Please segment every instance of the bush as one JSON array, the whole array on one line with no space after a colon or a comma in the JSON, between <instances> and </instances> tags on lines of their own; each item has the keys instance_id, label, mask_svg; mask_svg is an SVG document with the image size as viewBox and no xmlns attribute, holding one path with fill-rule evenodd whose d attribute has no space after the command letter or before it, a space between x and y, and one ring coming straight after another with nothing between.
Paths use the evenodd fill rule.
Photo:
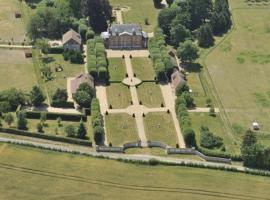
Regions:
<instances>
[{"instance_id":1,"label":"bush","mask_svg":"<svg viewBox=\"0 0 270 200\"><path fill-rule=\"evenodd\" d=\"M19 130L23 130L27 129L27 124L26 113L24 111L20 111L19 113L18 111L17 118L17 127Z\"/></svg>"},{"instance_id":2,"label":"bush","mask_svg":"<svg viewBox=\"0 0 270 200\"><path fill-rule=\"evenodd\" d=\"M189 92L189 86L186 84L181 84L183 85L178 85L176 89L176 94L177 96L181 96L184 92Z\"/></svg>"},{"instance_id":3,"label":"bush","mask_svg":"<svg viewBox=\"0 0 270 200\"><path fill-rule=\"evenodd\" d=\"M65 134L66 132L67 137L75 137L76 135L76 131L74 126L70 124L68 125L64 128Z\"/></svg>"},{"instance_id":4,"label":"bush","mask_svg":"<svg viewBox=\"0 0 270 200\"><path fill-rule=\"evenodd\" d=\"M202 125L201 129L200 142L201 146L207 148L211 149L214 148L218 148L222 146L223 145L222 138L219 137L214 135L213 133L209 131L208 127L203 127Z\"/></svg>"},{"instance_id":5,"label":"bush","mask_svg":"<svg viewBox=\"0 0 270 200\"><path fill-rule=\"evenodd\" d=\"M187 146L192 147L196 147L196 141L195 134L194 130L190 128L186 128L184 131L184 139Z\"/></svg>"},{"instance_id":6,"label":"bush","mask_svg":"<svg viewBox=\"0 0 270 200\"><path fill-rule=\"evenodd\" d=\"M67 91L66 89L62 89L58 88L55 92L52 97L52 102L53 100L54 104L62 105L61 104L65 105L67 101L68 97Z\"/></svg>"},{"instance_id":7,"label":"bush","mask_svg":"<svg viewBox=\"0 0 270 200\"><path fill-rule=\"evenodd\" d=\"M104 135L105 131L104 133L104 128L101 126L97 126L95 127L94 128L94 139L96 144L99 145L103 145Z\"/></svg>"}]
</instances>

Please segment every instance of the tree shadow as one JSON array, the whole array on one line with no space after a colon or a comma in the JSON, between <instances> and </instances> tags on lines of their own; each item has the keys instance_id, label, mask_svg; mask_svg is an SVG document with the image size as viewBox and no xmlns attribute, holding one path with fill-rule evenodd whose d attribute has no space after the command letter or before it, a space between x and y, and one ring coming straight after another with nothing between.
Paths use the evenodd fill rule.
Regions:
<instances>
[{"instance_id":1,"label":"tree shadow","mask_svg":"<svg viewBox=\"0 0 270 200\"><path fill-rule=\"evenodd\" d=\"M199 72L197 73L201 72L202 66L200 63L189 63L181 66L188 72Z\"/></svg>"}]
</instances>

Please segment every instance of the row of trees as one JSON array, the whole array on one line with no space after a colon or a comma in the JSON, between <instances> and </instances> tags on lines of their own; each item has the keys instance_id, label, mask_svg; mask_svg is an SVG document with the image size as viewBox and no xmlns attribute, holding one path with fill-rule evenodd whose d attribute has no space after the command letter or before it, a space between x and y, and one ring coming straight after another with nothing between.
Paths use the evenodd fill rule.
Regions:
<instances>
[{"instance_id":1,"label":"row of trees","mask_svg":"<svg viewBox=\"0 0 270 200\"><path fill-rule=\"evenodd\" d=\"M100 107L99 100L96 98L94 98L93 100L92 98L91 109L92 124L94 135L94 139L96 144L99 145L103 145L104 141L104 133L105 135L104 124L103 117L100 112Z\"/></svg>"},{"instance_id":2,"label":"row of trees","mask_svg":"<svg viewBox=\"0 0 270 200\"><path fill-rule=\"evenodd\" d=\"M27 27L27 31L30 38L35 39L44 37L49 38L60 38L64 32L65 32L71 27L78 31L83 36L81 37L85 40L93 37L94 32L93 31L98 32L105 31L107 28L108 21L110 21L112 17L112 8L107 0L47 0L42 0L37 6L35 11L30 20ZM92 28L91 30L86 26L91 26ZM88 21L84 19L90 19ZM27 3L31 3L30 1Z\"/></svg>"},{"instance_id":3,"label":"row of trees","mask_svg":"<svg viewBox=\"0 0 270 200\"><path fill-rule=\"evenodd\" d=\"M100 37L96 37L93 39L91 39L87 41L87 58L88 70L91 75L95 78L95 80L103 81L107 81L109 77L108 68L108 62L106 56L105 45L104 47L103 39Z\"/></svg>"},{"instance_id":4,"label":"row of trees","mask_svg":"<svg viewBox=\"0 0 270 200\"><path fill-rule=\"evenodd\" d=\"M189 0L185 1L176 1L168 8L162 10L159 15L158 20L159 25L166 37L167 42L174 46L174 47L178 47L181 42L192 39L197 38L198 40L198 44L202 47L208 47L214 44L213 34L221 34L226 32L230 28L231 24L231 19L227 0L217 0L213 2L212 0Z\"/></svg>"},{"instance_id":5,"label":"row of trees","mask_svg":"<svg viewBox=\"0 0 270 200\"><path fill-rule=\"evenodd\" d=\"M166 81L173 71L173 65L171 61L170 57L168 53L168 50L165 44L165 40L161 29L157 28L155 31L155 37L150 39L148 46L151 57L154 63L155 71L157 80L160 81Z\"/></svg>"}]
</instances>

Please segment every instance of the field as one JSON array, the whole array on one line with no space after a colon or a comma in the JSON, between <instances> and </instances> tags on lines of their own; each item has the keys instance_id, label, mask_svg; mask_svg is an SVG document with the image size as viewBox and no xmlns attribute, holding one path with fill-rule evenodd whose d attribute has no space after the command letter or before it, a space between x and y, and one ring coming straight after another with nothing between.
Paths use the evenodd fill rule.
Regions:
<instances>
[{"instance_id":1,"label":"field","mask_svg":"<svg viewBox=\"0 0 270 200\"><path fill-rule=\"evenodd\" d=\"M31 200L40 199L44 200L77 199L83 200L90 199L96 200L105 199L145 199L149 200L174 199L213 200L238 199L267 199L270 194L269 190L270 178L212 170L180 167L157 166L153 167L141 165L128 164L110 160L71 155L17 146L13 146L6 144L0 144L0 178L2 182L0 186L1 200L11 200L15 199L26 200Z\"/></svg>"},{"instance_id":2,"label":"field","mask_svg":"<svg viewBox=\"0 0 270 200\"><path fill-rule=\"evenodd\" d=\"M253 121L257 121L261 126L261 130L268 132L270 131L270 86L270 81L269 77L270 71L269 67L270 59L269 53L270 49L269 45L270 33L269 35L270 25L269 21L270 19L269 10L265 9L237 9L233 11L233 15L235 23L235 28L231 34L216 48L210 53L206 60L206 64L221 101L224 108L232 125L246 129L250 128ZM233 7L241 3L231 1ZM240 133L236 135L240 139L242 134Z\"/></svg>"},{"instance_id":3,"label":"field","mask_svg":"<svg viewBox=\"0 0 270 200\"><path fill-rule=\"evenodd\" d=\"M23 13L23 6L25 6L26 5L21 5L18 0L0 0L0 9L1 7L0 14L0 42L5 42L5 43L9 42L13 42L20 43L27 39L26 36L25 17L27 17L23 15L23 18L15 18L15 12L17 11Z\"/></svg>"},{"instance_id":4,"label":"field","mask_svg":"<svg viewBox=\"0 0 270 200\"><path fill-rule=\"evenodd\" d=\"M81 73L84 73L85 69L83 64L72 64L68 61L65 61L63 58L62 54L49 54L48 57L52 59L47 65L51 67L52 71L54 72L53 76L54 76L53 80L46 82L46 86L48 90L50 96L52 96L57 89L59 88L63 89L67 89L67 78L71 77L75 77L77 75ZM56 72L54 71L54 67L59 64L63 67L63 71L61 72Z\"/></svg>"},{"instance_id":5,"label":"field","mask_svg":"<svg viewBox=\"0 0 270 200\"><path fill-rule=\"evenodd\" d=\"M34 68L33 63L31 58L26 59L24 55L24 51L22 50L12 50L0 49L0 91L14 87L18 89L22 89L24 91L30 91L32 87L36 84L37 80L34 72Z\"/></svg>"},{"instance_id":6,"label":"field","mask_svg":"<svg viewBox=\"0 0 270 200\"><path fill-rule=\"evenodd\" d=\"M110 58L108 59L109 63L109 66L108 66L110 77L110 81L120 81L120 82L125 78L126 70L124 60L121 58Z\"/></svg>"},{"instance_id":7,"label":"field","mask_svg":"<svg viewBox=\"0 0 270 200\"><path fill-rule=\"evenodd\" d=\"M159 85L156 84L152 82L146 82L138 86L137 90L139 101L141 101L143 105L147 106L148 107L161 107L161 104L164 104L163 96L162 95Z\"/></svg>"},{"instance_id":8,"label":"field","mask_svg":"<svg viewBox=\"0 0 270 200\"><path fill-rule=\"evenodd\" d=\"M107 94L107 98L109 105L111 105L113 109L121 108L125 108L130 105L131 105L131 95L129 90L128 87L123 85L124 84L118 83L111 83L106 89Z\"/></svg>"},{"instance_id":9,"label":"field","mask_svg":"<svg viewBox=\"0 0 270 200\"><path fill-rule=\"evenodd\" d=\"M159 10L155 8L152 0L145 0L141 1L133 0L110 0L111 5L116 8L117 6L122 7L126 6L130 9L129 10L123 13L123 19L125 23L136 23L142 25L144 31L149 32L153 32L157 24L157 18L159 11ZM145 25L144 21L145 19L146 17L151 25Z\"/></svg>"},{"instance_id":10,"label":"field","mask_svg":"<svg viewBox=\"0 0 270 200\"><path fill-rule=\"evenodd\" d=\"M134 142L138 140L138 135L135 120L133 117L127 114L110 114L105 116L106 129L106 133L108 141L108 143L112 143L113 146L121 146L125 143L130 142Z\"/></svg>"},{"instance_id":11,"label":"field","mask_svg":"<svg viewBox=\"0 0 270 200\"><path fill-rule=\"evenodd\" d=\"M146 135L147 139L153 141L158 141L174 147L178 142L176 135L176 131L171 117L170 114L161 112L156 112L158 113L150 113L145 116L144 123Z\"/></svg>"},{"instance_id":12,"label":"field","mask_svg":"<svg viewBox=\"0 0 270 200\"><path fill-rule=\"evenodd\" d=\"M144 80L154 80L155 74L152 61L150 58L132 58L132 65L133 71L139 79Z\"/></svg>"}]
</instances>

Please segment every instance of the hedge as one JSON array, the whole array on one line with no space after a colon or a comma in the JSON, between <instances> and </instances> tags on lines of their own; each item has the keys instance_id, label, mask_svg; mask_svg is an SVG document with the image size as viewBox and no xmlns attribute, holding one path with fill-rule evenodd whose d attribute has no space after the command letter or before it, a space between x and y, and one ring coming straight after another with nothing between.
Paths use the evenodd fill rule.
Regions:
<instances>
[{"instance_id":1,"label":"hedge","mask_svg":"<svg viewBox=\"0 0 270 200\"><path fill-rule=\"evenodd\" d=\"M49 48L49 54L62 54L64 52L64 48L62 47L51 47L53 48Z\"/></svg>"},{"instance_id":2,"label":"hedge","mask_svg":"<svg viewBox=\"0 0 270 200\"><path fill-rule=\"evenodd\" d=\"M52 101L51 104L52 107L61 108L75 108L74 105L74 103L72 102L66 102Z\"/></svg>"},{"instance_id":3,"label":"hedge","mask_svg":"<svg viewBox=\"0 0 270 200\"><path fill-rule=\"evenodd\" d=\"M67 121L78 121L78 122L82 120L85 121L87 121L87 116L84 114L76 114L58 113L46 112L48 121L49 120L56 120L59 116L62 120ZM30 119L40 119L41 113L45 113L44 112L36 111L26 111L26 117Z\"/></svg>"},{"instance_id":4,"label":"hedge","mask_svg":"<svg viewBox=\"0 0 270 200\"><path fill-rule=\"evenodd\" d=\"M92 147L92 142L84 140L71 138L64 137L60 136L44 134L40 133L37 133L26 131L16 129L4 128L0 127L0 132L1 132L18 135L30 137L32 137L44 139L67 143L80 145Z\"/></svg>"}]
</instances>

